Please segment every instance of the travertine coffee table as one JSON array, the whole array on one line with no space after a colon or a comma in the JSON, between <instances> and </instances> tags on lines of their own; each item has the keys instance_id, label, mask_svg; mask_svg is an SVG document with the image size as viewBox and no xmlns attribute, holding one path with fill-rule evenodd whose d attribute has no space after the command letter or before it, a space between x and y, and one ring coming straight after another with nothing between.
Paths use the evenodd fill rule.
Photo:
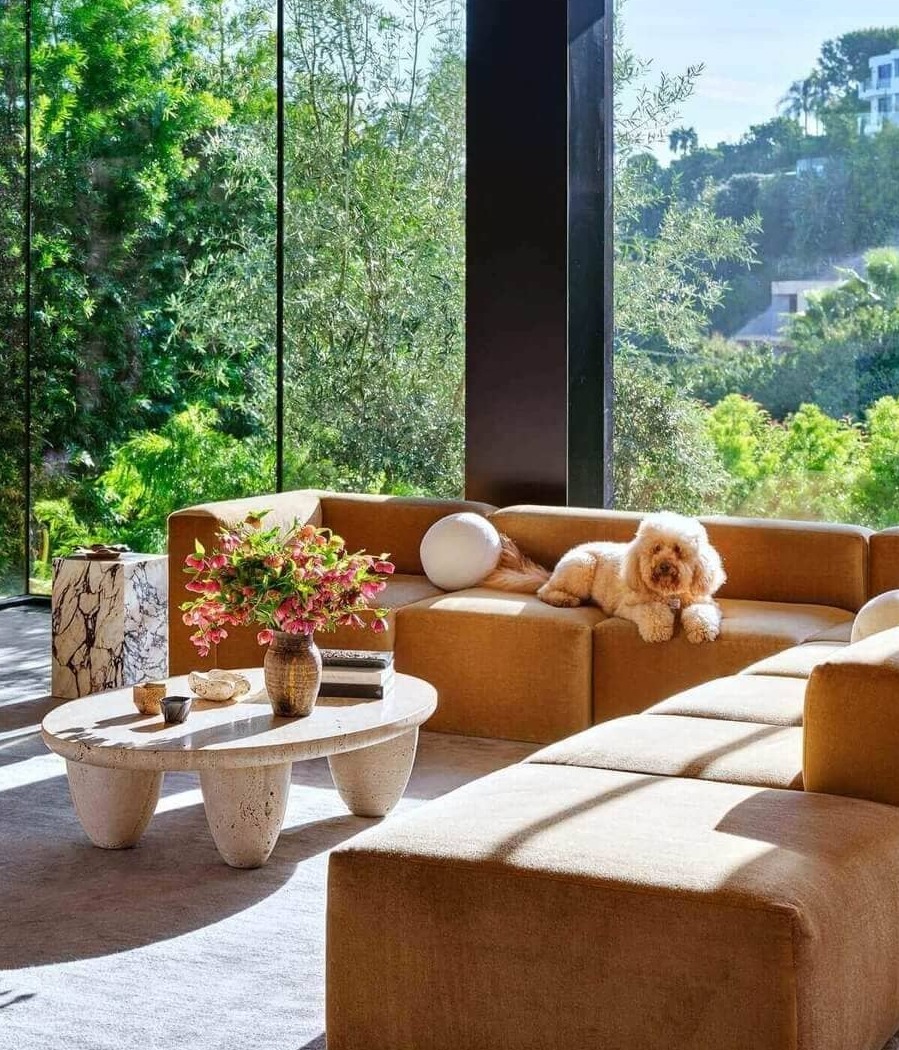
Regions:
<instances>
[{"instance_id":1,"label":"travertine coffee table","mask_svg":"<svg viewBox=\"0 0 899 1050\"><path fill-rule=\"evenodd\" d=\"M262 670L243 671L251 679L252 691L237 704L195 700L185 724L165 726L161 716L142 715L135 709L130 688L87 696L56 708L43 719L42 737L49 748L66 759L69 784L78 818L95 846L113 849L135 846L155 811L165 771L198 771L207 819L218 850L228 864L246 869L264 864L278 839L286 808L293 761L327 756L336 788L350 810L358 816L382 817L398 802L408 782L415 755L419 726L437 709L436 689L418 678L397 674L391 696L381 701L320 700L310 716L299 720L275 717L262 687ZM191 695L185 677L168 680L169 695Z\"/></svg>"}]
</instances>

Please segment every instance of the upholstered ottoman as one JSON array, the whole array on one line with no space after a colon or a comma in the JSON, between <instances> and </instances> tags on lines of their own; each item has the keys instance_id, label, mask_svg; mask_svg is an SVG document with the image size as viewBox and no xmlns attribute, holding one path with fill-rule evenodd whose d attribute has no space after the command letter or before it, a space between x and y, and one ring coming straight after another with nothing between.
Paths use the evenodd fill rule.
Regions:
<instances>
[{"instance_id":1,"label":"upholstered ottoman","mask_svg":"<svg viewBox=\"0 0 899 1050\"><path fill-rule=\"evenodd\" d=\"M329 871L327 1005L329 1050L878 1050L899 1026L899 809L881 804L823 794L556 763L549 748L524 764L499 772L359 836L332 853ZM643 724L653 737L681 715L623 720ZM791 739L784 737L780 762L789 774ZM701 753L688 756L680 755L701 770ZM607 736L592 754L615 747Z\"/></svg>"}]
</instances>

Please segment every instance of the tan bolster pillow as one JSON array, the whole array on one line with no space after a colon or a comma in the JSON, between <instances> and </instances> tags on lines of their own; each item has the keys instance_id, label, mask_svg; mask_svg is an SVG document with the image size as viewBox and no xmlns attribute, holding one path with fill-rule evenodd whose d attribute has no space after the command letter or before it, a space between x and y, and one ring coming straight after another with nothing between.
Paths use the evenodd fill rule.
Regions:
<instances>
[{"instance_id":1,"label":"tan bolster pillow","mask_svg":"<svg viewBox=\"0 0 899 1050\"><path fill-rule=\"evenodd\" d=\"M878 633L846 647L813 670L807 686L804 715L803 781L806 790L862 798L899 806L899 627Z\"/></svg>"}]
</instances>

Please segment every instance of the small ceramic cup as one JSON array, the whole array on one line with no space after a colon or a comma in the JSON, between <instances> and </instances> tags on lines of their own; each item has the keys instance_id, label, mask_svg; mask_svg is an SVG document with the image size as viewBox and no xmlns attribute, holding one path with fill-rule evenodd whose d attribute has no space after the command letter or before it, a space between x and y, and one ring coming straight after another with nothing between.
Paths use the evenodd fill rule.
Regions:
<instances>
[{"instance_id":1,"label":"small ceramic cup","mask_svg":"<svg viewBox=\"0 0 899 1050\"><path fill-rule=\"evenodd\" d=\"M160 703L165 724L179 724L185 722L191 709L192 701L193 697L179 696L168 696L161 699Z\"/></svg>"},{"instance_id":2,"label":"small ceramic cup","mask_svg":"<svg viewBox=\"0 0 899 1050\"><path fill-rule=\"evenodd\" d=\"M161 713L161 707L160 702L166 693L166 684L162 682L146 682L133 687L133 702L139 712L146 715L157 715Z\"/></svg>"}]
</instances>

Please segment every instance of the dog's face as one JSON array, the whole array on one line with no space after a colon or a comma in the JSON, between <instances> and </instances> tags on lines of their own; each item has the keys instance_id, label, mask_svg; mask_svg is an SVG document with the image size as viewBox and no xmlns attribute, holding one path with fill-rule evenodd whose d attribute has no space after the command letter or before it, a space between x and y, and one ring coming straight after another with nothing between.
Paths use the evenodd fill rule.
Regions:
<instances>
[{"instance_id":1,"label":"dog's face","mask_svg":"<svg viewBox=\"0 0 899 1050\"><path fill-rule=\"evenodd\" d=\"M643 587L663 597L671 597L716 589L723 580L719 559L709 544L704 527L697 520L670 513L648 515L640 525L630 552L630 572L635 573Z\"/></svg>"}]
</instances>

